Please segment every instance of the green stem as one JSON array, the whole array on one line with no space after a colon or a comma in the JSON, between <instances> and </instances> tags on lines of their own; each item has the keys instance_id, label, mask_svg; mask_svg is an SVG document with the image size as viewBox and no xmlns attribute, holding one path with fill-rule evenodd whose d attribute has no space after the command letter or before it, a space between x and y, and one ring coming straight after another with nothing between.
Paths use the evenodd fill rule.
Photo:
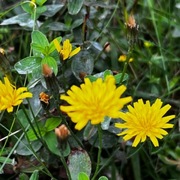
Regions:
<instances>
[{"instance_id":1,"label":"green stem","mask_svg":"<svg viewBox=\"0 0 180 180\"><path fill-rule=\"evenodd\" d=\"M1 150L0 155L1 157L1 155L4 150L4 148L5 148L11 133L14 126L15 120L15 118L14 118L12 123L7 137L3 146Z\"/></svg>"},{"instance_id":2,"label":"green stem","mask_svg":"<svg viewBox=\"0 0 180 180\"><path fill-rule=\"evenodd\" d=\"M61 152L60 150L61 157L60 158L65 169L68 177L68 180L72 180L70 172L64 157L62 153Z\"/></svg>"},{"instance_id":3,"label":"green stem","mask_svg":"<svg viewBox=\"0 0 180 180\"><path fill-rule=\"evenodd\" d=\"M33 131L36 136L40 141L43 145L44 143L42 140L42 138L41 131L40 131L38 123L37 124L36 119L37 118L33 117L36 124L37 130L38 130L38 134L32 123L29 117L23 104L22 105L22 109L31 127Z\"/></svg>"},{"instance_id":4,"label":"green stem","mask_svg":"<svg viewBox=\"0 0 180 180\"><path fill-rule=\"evenodd\" d=\"M166 84L168 92L168 94L170 90L168 77L166 72L166 68L164 56L162 49L162 45L161 44L159 35L156 23L156 19L153 8L153 2L152 0L148 0L148 4L149 6L150 12L152 19L153 24L157 38L159 50L162 58L161 57L163 69L165 73L164 72Z\"/></svg>"},{"instance_id":5,"label":"green stem","mask_svg":"<svg viewBox=\"0 0 180 180\"><path fill-rule=\"evenodd\" d=\"M100 164L100 161L102 149L102 132L101 125L98 125L98 136L99 140L98 138L99 142L98 152L97 163L96 168L93 178L92 176L92 180L95 180L97 175L98 175L99 168Z\"/></svg>"},{"instance_id":6,"label":"green stem","mask_svg":"<svg viewBox=\"0 0 180 180\"><path fill-rule=\"evenodd\" d=\"M18 116L17 118L18 122L22 129L26 137L26 139L28 143L29 147L27 146L25 146L29 149L30 149L34 156L43 167L44 167L45 171L41 170L41 171L50 177L53 178L52 174L50 172L43 162L42 162L41 158L39 158L36 152L35 153L33 146L32 148L32 144L28 136L27 135L26 130L22 124L20 120L19 122Z\"/></svg>"},{"instance_id":7,"label":"green stem","mask_svg":"<svg viewBox=\"0 0 180 180\"><path fill-rule=\"evenodd\" d=\"M73 136L76 141L79 145L80 147L84 148L84 145L82 143L76 136L69 126L65 118L61 115L62 120L63 122L66 126L70 132L71 136ZM60 111L60 113L61 113L61 112Z\"/></svg>"},{"instance_id":8,"label":"green stem","mask_svg":"<svg viewBox=\"0 0 180 180\"><path fill-rule=\"evenodd\" d=\"M130 46L128 52L125 64L124 65L121 77L120 82L120 84L122 84L125 74L127 70L128 64L132 54L132 50L133 48L134 47Z\"/></svg>"}]
</instances>

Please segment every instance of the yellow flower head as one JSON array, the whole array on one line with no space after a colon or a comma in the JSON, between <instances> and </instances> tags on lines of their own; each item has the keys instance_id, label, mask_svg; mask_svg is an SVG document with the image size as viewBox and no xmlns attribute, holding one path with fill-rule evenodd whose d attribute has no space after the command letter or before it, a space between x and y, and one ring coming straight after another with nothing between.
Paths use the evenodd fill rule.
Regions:
<instances>
[{"instance_id":1,"label":"yellow flower head","mask_svg":"<svg viewBox=\"0 0 180 180\"><path fill-rule=\"evenodd\" d=\"M98 78L96 81L92 82L87 78L85 78L85 82L83 85L82 83L80 87L75 86L75 85L71 87L71 89L67 91L68 96L66 95L61 95L60 99L67 101L70 104L67 106L60 106L60 110L67 113L68 115L74 123L77 123L75 127L75 129L80 130L89 122L87 121L91 121L91 124L95 125L100 123L104 121L104 117L106 116L114 118L118 118L120 114L119 114L124 105L132 101L132 97L127 97L121 98L121 96L127 88L123 85L119 86L121 87L116 88L114 76L110 75L109 76L108 75L104 81L103 82L102 78Z\"/></svg>"},{"instance_id":2,"label":"yellow flower head","mask_svg":"<svg viewBox=\"0 0 180 180\"><path fill-rule=\"evenodd\" d=\"M144 41L144 46L147 48L149 48L153 46L153 43L148 41Z\"/></svg>"},{"instance_id":3,"label":"yellow flower head","mask_svg":"<svg viewBox=\"0 0 180 180\"><path fill-rule=\"evenodd\" d=\"M118 59L119 62L125 62L127 58L127 56L125 55L120 55L120 57ZM132 62L133 60L133 58L131 58L130 57L129 62Z\"/></svg>"},{"instance_id":4,"label":"yellow flower head","mask_svg":"<svg viewBox=\"0 0 180 180\"><path fill-rule=\"evenodd\" d=\"M21 87L17 89L10 83L7 77L4 78L4 84L1 80L0 83L0 111L7 109L8 112L12 112L13 110L13 106L16 106L22 103L23 99L27 98L31 98L33 93L27 92L26 93L27 89L26 87Z\"/></svg>"},{"instance_id":5,"label":"yellow flower head","mask_svg":"<svg viewBox=\"0 0 180 180\"><path fill-rule=\"evenodd\" d=\"M60 45L57 39L56 39L53 41L57 51L59 52L62 57L63 60L65 60L69 58L70 58L75 55L80 51L80 47L76 48L77 49L72 50L72 45L69 40L70 39L66 39L63 43L63 46Z\"/></svg>"},{"instance_id":6,"label":"yellow flower head","mask_svg":"<svg viewBox=\"0 0 180 180\"><path fill-rule=\"evenodd\" d=\"M166 112L172 107L168 104L163 107L162 106L162 101L159 99L156 100L154 104L153 103L151 107L149 100L144 104L142 99L139 99L137 103L136 101L133 108L131 105L127 105L129 112L125 113L121 112L119 117L123 119L126 122L122 124L120 123L116 123L115 126L119 128L125 128L126 130L117 135L126 135L122 138L126 141L135 138L133 142L132 146L135 147L137 146L139 142L143 142L145 141L147 137L149 137L155 147L159 146L159 144L157 138L162 139L163 135L167 135L168 133L164 129L173 127L173 124L166 123L168 122L172 119L175 118L175 115L171 115L164 117L163 117L166 113Z\"/></svg>"}]
</instances>

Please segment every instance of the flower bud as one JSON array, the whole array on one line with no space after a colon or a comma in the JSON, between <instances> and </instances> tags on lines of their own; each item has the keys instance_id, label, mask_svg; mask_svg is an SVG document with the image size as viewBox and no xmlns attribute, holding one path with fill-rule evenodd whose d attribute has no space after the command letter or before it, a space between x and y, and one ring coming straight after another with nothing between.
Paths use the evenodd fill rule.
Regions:
<instances>
[{"instance_id":1,"label":"flower bud","mask_svg":"<svg viewBox=\"0 0 180 180\"><path fill-rule=\"evenodd\" d=\"M47 77L51 77L53 72L53 70L47 65L49 64L43 64L42 67L42 71L44 76Z\"/></svg>"},{"instance_id":2,"label":"flower bud","mask_svg":"<svg viewBox=\"0 0 180 180\"><path fill-rule=\"evenodd\" d=\"M63 124L61 125L57 128L55 128L55 132L56 136L60 139L59 140L63 141L67 139L70 134L70 132L67 127Z\"/></svg>"}]
</instances>

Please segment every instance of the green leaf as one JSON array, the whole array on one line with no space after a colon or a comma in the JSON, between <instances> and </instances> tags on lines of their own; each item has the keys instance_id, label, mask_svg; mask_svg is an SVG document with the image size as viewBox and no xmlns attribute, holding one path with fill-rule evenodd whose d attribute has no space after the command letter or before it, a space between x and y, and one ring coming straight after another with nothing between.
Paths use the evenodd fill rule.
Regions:
<instances>
[{"instance_id":1,"label":"green leaf","mask_svg":"<svg viewBox=\"0 0 180 180\"><path fill-rule=\"evenodd\" d=\"M36 0L36 2L35 0L36 4L39 4L37 5L41 6L48 0Z\"/></svg>"},{"instance_id":2,"label":"green leaf","mask_svg":"<svg viewBox=\"0 0 180 180\"><path fill-rule=\"evenodd\" d=\"M55 131L51 131L45 134L47 135L43 136L45 137L43 138L47 145L50 151L55 154L59 156L61 156L60 150L58 146L58 143L57 138L54 132Z\"/></svg>"},{"instance_id":3,"label":"green leaf","mask_svg":"<svg viewBox=\"0 0 180 180\"><path fill-rule=\"evenodd\" d=\"M58 71L58 68L56 60L52 57L50 56L45 56L47 57L43 58L41 64L43 64L41 65L46 64L53 69L54 74L57 75Z\"/></svg>"},{"instance_id":4,"label":"green leaf","mask_svg":"<svg viewBox=\"0 0 180 180\"><path fill-rule=\"evenodd\" d=\"M23 74L32 73L33 70L37 68L40 68L41 63L41 59L40 57L32 56L30 57L28 57L21 60L17 62L14 66L15 70L20 74Z\"/></svg>"},{"instance_id":5,"label":"green leaf","mask_svg":"<svg viewBox=\"0 0 180 180\"><path fill-rule=\"evenodd\" d=\"M105 70L104 73L104 79L107 77L105 76L112 75L112 71L110 70Z\"/></svg>"},{"instance_id":6,"label":"green leaf","mask_svg":"<svg viewBox=\"0 0 180 180\"><path fill-rule=\"evenodd\" d=\"M68 155L68 160L69 164L68 165L72 180L73 179L77 179L78 176L80 172L82 172L86 173L88 177L90 176L91 172L91 162L89 157L86 151L82 150L74 150L74 152L73 150L69 156Z\"/></svg>"},{"instance_id":7,"label":"green leaf","mask_svg":"<svg viewBox=\"0 0 180 180\"><path fill-rule=\"evenodd\" d=\"M25 12L30 13L28 14L33 14L34 12L34 5L32 3L28 2L29 3L23 3L21 6Z\"/></svg>"},{"instance_id":8,"label":"green leaf","mask_svg":"<svg viewBox=\"0 0 180 180\"><path fill-rule=\"evenodd\" d=\"M0 163L4 163L6 160L6 164L12 164L13 165L14 164L14 160L6 157L1 156L0 159Z\"/></svg>"},{"instance_id":9,"label":"green leaf","mask_svg":"<svg viewBox=\"0 0 180 180\"><path fill-rule=\"evenodd\" d=\"M53 130L58 126L59 126L59 125L62 121L62 119L55 117L51 118L49 118L46 120L45 127L47 132Z\"/></svg>"},{"instance_id":10,"label":"green leaf","mask_svg":"<svg viewBox=\"0 0 180 180\"><path fill-rule=\"evenodd\" d=\"M78 54L74 56L72 61L71 68L74 75L79 81L82 81L79 75L82 73L89 74L91 74L93 72L94 64L94 60L91 54L86 50L81 50Z\"/></svg>"},{"instance_id":11,"label":"green leaf","mask_svg":"<svg viewBox=\"0 0 180 180\"><path fill-rule=\"evenodd\" d=\"M74 21L71 26L71 29L73 29L80 26L82 23L83 25L83 21L85 20L81 19L78 19Z\"/></svg>"},{"instance_id":12,"label":"green leaf","mask_svg":"<svg viewBox=\"0 0 180 180\"><path fill-rule=\"evenodd\" d=\"M36 30L32 32L32 43L34 44L38 44L36 45L40 46L45 49L45 47L48 47L49 45L48 39L46 37L42 32Z\"/></svg>"},{"instance_id":13,"label":"green leaf","mask_svg":"<svg viewBox=\"0 0 180 180\"><path fill-rule=\"evenodd\" d=\"M101 128L104 130L108 130L110 125L111 119L110 117L106 116L105 115L104 120L101 124Z\"/></svg>"},{"instance_id":14,"label":"green leaf","mask_svg":"<svg viewBox=\"0 0 180 180\"><path fill-rule=\"evenodd\" d=\"M25 173L20 173L19 176L19 180L29 180L28 174L27 176Z\"/></svg>"},{"instance_id":15,"label":"green leaf","mask_svg":"<svg viewBox=\"0 0 180 180\"><path fill-rule=\"evenodd\" d=\"M37 170L35 170L31 176L29 180L38 180L39 178L39 171Z\"/></svg>"},{"instance_id":16,"label":"green leaf","mask_svg":"<svg viewBox=\"0 0 180 180\"><path fill-rule=\"evenodd\" d=\"M86 126L83 132L83 137L85 141L87 141L94 136L97 132L97 127L93 125L91 125L90 121Z\"/></svg>"},{"instance_id":17,"label":"green leaf","mask_svg":"<svg viewBox=\"0 0 180 180\"><path fill-rule=\"evenodd\" d=\"M29 132L28 130L27 135L31 142L32 141L39 139L38 138L36 135L37 134L40 138L42 136L43 137L46 133L47 132L45 127L42 127L44 126L40 123L38 124L39 128L38 127L34 127L34 130L33 129L29 129ZM35 130L35 132L33 131ZM34 133L36 132L36 134Z\"/></svg>"},{"instance_id":18,"label":"green leaf","mask_svg":"<svg viewBox=\"0 0 180 180\"><path fill-rule=\"evenodd\" d=\"M116 84L119 84L121 79L122 73L120 73L114 76L115 78ZM125 73L123 78L122 82L127 81L129 77L128 74Z\"/></svg>"},{"instance_id":19,"label":"green leaf","mask_svg":"<svg viewBox=\"0 0 180 180\"><path fill-rule=\"evenodd\" d=\"M78 180L89 180L89 178L87 174L83 172L80 172L78 175Z\"/></svg>"},{"instance_id":20,"label":"green leaf","mask_svg":"<svg viewBox=\"0 0 180 180\"><path fill-rule=\"evenodd\" d=\"M65 32L69 30L69 28L67 27L68 26L63 23L59 22L52 22L47 25L47 26L49 30L56 31L65 31Z\"/></svg>"},{"instance_id":21,"label":"green leaf","mask_svg":"<svg viewBox=\"0 0 180 180\"><path fill-rule=\"evenodd\" d=\"M80 10L84 2L84 0L68 0L68 10L69 14L73 15L77 14Z\"/></svg>"},{"instance_id":22,"label":"green leaf","mask_svg":"<svg viewBox=\"0 0 180 180\"><path fill-rule=\"evenodd\" d=\"M34 154L34 152L37 152L42 146L43 145L39 142L41 141L36 140L38 141L32 141L31 144L31 146L28 141L24 138L24 139L21 140L16 149L16 152L18 155L27 156ZM33 148L33 151L30 149Z\"/></svg>"},{"instance_id":23,"label":"green leaf","mask_svg":"<svg viewBox=\"0 0 180 180\"><path fill-rule=\"evenodd\" d=\"M102 176L97 180L108 180L108 178L104 176Z\"/></svg>"},{"instance_id":24,"label":"green leaf","mask_svg":"<svg viewBox=\"0 0 180 180\"><path fill-rule=\"evenodd\" d=\"M112 71L108 70L103 71L105 72L101 72L93 75L97 78L102 78L104 80L107 75L112 75L113 74Z\"/></svg>"},{"instance_id":25,"label":"green leaf","mask_svg":"<svg viewBox=\"0 0 180 180\"><path fill-rule=\"evenodd\" d=\"M24 110L20 109L17 113L16 111L16 115L21 124L25 129L29 124L28 120L24 112ZM29 110L26 109L25 112L26 110L26 114L27 114L29 119L32 120L33 119Z\"/></svg>"},{"instance_id":26,"label":"green leaf","mask_svg":"<svg viewBox=\"0 0 180 180\"><path fill-rule=\"evenodd\" d=\"M99 78L92 76L94 75L88 75L84 78L89 78L90 81L93 82L97 80Z\"/></svg>"},{"instance_id":27,"label":"green leaf","mask_svg":"<svg viewBox=\"0 0 180 180\"><path fill-rule=\"evenodd\" d=\"M52 4L46 5L47 10L43 13L43 16L50 17L54 16L54 15L62 9L65 5L63 2L58 2L58 4Z\"/></svg>"},{"instance_id":28,"label":"green leaf","mask_svg":"<svg viewBox=\"0 0 180 180\"><path fill-rule=\"evenodd\" d=\"M34 19L34 15L35 15L35 19L38 19L40 15L46 11L47 10L46 6L39 6L41 7L37 7L36 10L36 14L33 13L31 16L32 19Z\"/></svg>"},{"instance_id":29,"label":"green leaf","mask_svg":"<svg viewBox=\"0 0 180 180\"><path fill-rule=\"evenodd\" d=\"M0 25L7 25L18 24L23 27L27 27L32 29L34 25L34 21L30 18L30 14L26 13L22 13L22 14L17 15L7 19L3 20L1 24L0 22Z\"/></svg>"},{"instance_id":30,"label":"green leaf","mask_svg":"<svg viewBox=\"0 0 180 180\"><path fill-rule=\"evenodd\" d=\"M103 131L102 138L102 148L107 149L107 148L111 148L117 144L117 140L118 140L115 134L113 134L108 131ZM89 138L89 143L95 147L99 147L99 143L98 134L96 133L90 140Z\"/></svg>"},{"instance_id":31,"label":"green leaf","mask_svg":"<svg viewBox=\"0 0 180 180\"><path fill-rule=\"evenodd\" d=\"M48 46L44 47L36 43L31 43L31 48L32 46L33 50L40 52L45 55L47 54Z\"/></svg>"}]
</instances>

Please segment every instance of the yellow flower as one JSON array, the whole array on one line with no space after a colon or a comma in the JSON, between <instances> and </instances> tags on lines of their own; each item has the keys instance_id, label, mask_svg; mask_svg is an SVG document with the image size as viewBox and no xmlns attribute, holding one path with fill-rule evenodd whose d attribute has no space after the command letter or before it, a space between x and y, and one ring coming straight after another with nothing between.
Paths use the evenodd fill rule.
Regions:
<instances>
[{"instance_id":1,"label":"yellow flower","mask_svg":"<svg viewBox=\"0 0 180 180\"><path fill-rule=\"evenodd\" d=\"M147 137L149 137L155 147L159 146L159 144L157 138L162 139L163 135L167 135L168 133L164 129L173 127L173 124L166 123L168 122L172 119L175 118L175 115L171 115L164 117L163 117L166 113L166 112L172 107L168 104L163 107L162 106L162 102L160 99L156 99L155 103L151 106L149 101L148 101L144 104L142 99L139 99L137 103L136 101L133 108L131 105L127 105L129 112L125 113L121 112L119 117L123 119L126 122L122 124L121 123L117 123L116 122L115 127L121 128L125 128L126 130L118 134L119 136L124 135L126 135L122 138L126 141L135 138L133 142L132 146L135 147L137 146L139 142L143 142L145 141Z\"/></svg>"},{"instance_id":2,"label":"yellow flower","mask_svg":"<svg viewBox=\"0 0 180 180\"><path fill-rule=\"evenodd\" d=\"M16 106L22 103L23 99L27 98L31 98L33 93L27 92L26 93L27 89L26 87L21 87L17 89L16 88L16 87L12 85L9 81L7 77L4 77L4 84L1 80L0 83L0 111L7 109L8 112L12 112L13 110L13 106Z\"/></svg>"},{"instance_id":3,"label":"yellow flower","mask_svg":"<svg viewBox=\"0 0 180 180\"><path fill-rule=\"evenodd\" d=\"M148 41L144 41L144 45L147 49L148 48L153 46L153 43Z\"/></svg>"},{"instance_id":4,"label":"yellow flower","mask_svg":"<svg viewBox=\"0 0 180 180\"><path fill-rule=\"evenodd\" d=\"M76 123L75 129L80 130L89 122L87 121L91 121L91 124L95 125L100 123L104 121L104 117L106 116L114 118L118 118L120 114L119 114L124 105L132 101L132 97L126 97L120 98L126 89L127 88L123 85L119 86L121 87L116 88L114 76L110 75L109 76L108 75L104 81L103 82L102 78L98 78L96 81L92 82L87 78L85 78L85 82L83 85L82 83L80 87L75 86L75 85L71 87L71 89L67 91L68 96L64 95L61 95L60 99L67 101L69 104L69 106L60 106L61 111L66 112L73 122Z\"/></svg>"},{"instance_id":5,"label":"yellow flower","mask_svg":"<svg viewBox=\"0 0 180 180\"><path fill-rule=\"evenodd\" d=\"M69 40L70 39L66 39L63 43L63 46L60 45L57 39L56 39L53 41L56 49L60 54L62 56L63 60L65 60L69 58L70 58L75 55L81 50L80 47L76 48L77 49L72 50L72 45Z\"/></svg>"},{"instance_id":6,"label":"yellow flower","mask_svg":"<svg viewBox=\"0 0 180 180\"><path fill-rule=\"evenodd\" d=\"M125 55L120 55L120 57L118 59L119 62L125 62L127 58L127 56ZM133 58L131 58L130 57L129 62L132 62L133 60Z\"/></svg>"}]
</instances>

